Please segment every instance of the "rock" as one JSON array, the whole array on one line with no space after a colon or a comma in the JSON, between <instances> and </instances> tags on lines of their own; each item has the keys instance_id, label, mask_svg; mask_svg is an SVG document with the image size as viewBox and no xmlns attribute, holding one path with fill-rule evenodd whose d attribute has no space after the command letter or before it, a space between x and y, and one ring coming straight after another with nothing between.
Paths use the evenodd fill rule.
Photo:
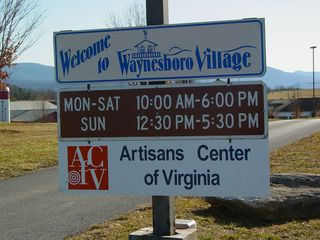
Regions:
<instances>
[{"instance_id":1,"label":"rock","mask_svg":"<svg viewBox=\"0 0 320 240\"><path fill-rule=\"evenodd\" d=\"M216 207L231 211L234 213L243 215L250 218L257 218L263 220L276 221L274 220L306 219L320 217L320 175L302 174L272 174L270 179L271 185L271 195L267 198L227 198L207 197L206 200L214 207Z\"/></svg>"}]
</instances>

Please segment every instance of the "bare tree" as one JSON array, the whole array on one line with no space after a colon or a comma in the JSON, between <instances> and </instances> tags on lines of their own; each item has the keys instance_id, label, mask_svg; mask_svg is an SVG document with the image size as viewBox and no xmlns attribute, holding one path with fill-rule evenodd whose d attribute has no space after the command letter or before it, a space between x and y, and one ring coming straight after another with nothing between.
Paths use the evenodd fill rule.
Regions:
<instances>
[{"instance_id":1,"label":"bare tree","mask_svg":"<svg viewBox=\"0 0 320 240\"><path fill-rule=\"evenodd\" d=\"M37 29L42 22L44 18L44 11L38 11L39 7L39 0L0 0L0 82L5 83L7 78L8 78L8 74L4 67L11 67L13 63L23 52L29 48L35 43L36 39L31 37L33 32Z\"/></svg>"},{"instance_id":2,"label":"bare tree","mask_svg":"<svg viewBox=\"0 0 320 240\"><path fill-rule=\"evenodd\" d=\"M299 100L297 99L295 99L293 103L293 118L297 118L297 119L301 117L302 112L301 108L300 104L301 105Z\"/></svg>"},{"instance_id":3,"label":"bare tree","mask_svg":"<svg viewBox=\"0 0 320 240\"><path fill-rule=\"evenodd\" d=\"M41 119L38 119L42 121L40 122L44 122L42 123L46 122L46 118L48 114L47 102L46 99L48 99L44 96L41 96L40 105L40 109L39 109L41 112Z\"/></svg>"},{"instance_id":4,"label":"bare tree","mask_svg":"<svg viewBox=\"0 0 320 240\"><path fill-rule=\"evenodd\" d=\"M301 92L301 88L300 90L299 84L296 84L296 85L288 87L287 91L288 97L288 99L292 99L294 100L300 98Z\"/></svg>"},{"instance_id":5,"label":"bare tree","mask_svg":"<svg viewBox=\"0 0 320 240\"><path fill-rule=\"evenodd\" d=\"M135 1L121 14L119 15L112 13L109 14L107 18L106 23L107 27L112 28L128 27L145 26L146 24L146 14L145 5L141 2Z\"/></svg>"},{"instance_id":6,"label":"bare tree","mask_svg":"<svg viewBox=\"0 0 320 240\"><path fill-rule=\"evenodd\" d=\"M106 23L107 27L111 28L132 27L146 26L146 10L145 6L142 2L136 1L127 6L129 7L127 9L120 14L111 13L107 16ZM140 84L144 85L146 83L136 82L130 82L129 85L140 85Z\"/></svg>"}]
</instances>

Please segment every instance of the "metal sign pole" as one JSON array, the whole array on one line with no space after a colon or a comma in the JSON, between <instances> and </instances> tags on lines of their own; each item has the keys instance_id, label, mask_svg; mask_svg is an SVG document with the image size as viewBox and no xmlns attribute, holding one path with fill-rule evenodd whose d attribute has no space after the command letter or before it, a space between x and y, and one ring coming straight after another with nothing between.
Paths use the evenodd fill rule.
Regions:
<instances>
[{"instance_id":1,"label":"metal sign pole","mask_svg":"<svg viewBox=\"0 0 320 240\"><path fill-rule=\"evenodd\" d=\"M161 236L170 235L174 235L175 233L174 221L175 217L174 208L174 198L171 196L152 196L153 220L153 234ZM168 0L146 0L146 13L147 25L157 25L168 24ZM164 81L160 81L158 82L152 82L152 84L164 84Z\"/></svg>"},{"instance_id":2,"label":"metal sign pole","mask_svg":"<svg viewBox=\"0 0 320 240\"><path fill-rule=\"evenodd\" d=\"M153 220L153 232L155 235L162 236L167 236L174 235L175 233L174 221L175 217L174 201L174 197L170 196L153 196L152 198Z\"/></svg>"}]
</instances>

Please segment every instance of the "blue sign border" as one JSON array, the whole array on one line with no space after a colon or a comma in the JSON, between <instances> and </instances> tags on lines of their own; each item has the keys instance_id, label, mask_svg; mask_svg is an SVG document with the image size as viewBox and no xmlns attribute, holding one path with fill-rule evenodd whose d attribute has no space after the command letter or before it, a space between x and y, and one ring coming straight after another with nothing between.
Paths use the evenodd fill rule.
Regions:
<instances>
[{"instance_id":1,"label":"blue sign border","mask_svg":"<svg viewBox=\"0 0 320 240\"><path fill-rule=\"evenodd\" d=\"M86 83L115 82L126 82L134 81L136 82L143 81L184 80L205 79L230 78L237 78L256 77L260 77L264 75L266 71L265 41L263 19L259 18L255 18L251 19L246 19L225 21L211 22L200 23L184 24L161 25L153 26L148 26L131 28L111 29L88 30L72 31L63 31L54 33L54 46L55 68L55 78L58 83L66 84L79 83ZM170 28L189 27L200 26L219 25L241 23L249 23L255 22L260 24L261 48L261 58L262 68L259 73L243 74L215 74L211 75L191 76L167 77L145 78L141 78L111 79L99 80L95 79L89 80L77 80L59 81L58 78L57 58L56 54L57 44L56 38L60 35L68 35L86 33L112 32L143 30L153 29Z\"/></svg>"}]
</instances>

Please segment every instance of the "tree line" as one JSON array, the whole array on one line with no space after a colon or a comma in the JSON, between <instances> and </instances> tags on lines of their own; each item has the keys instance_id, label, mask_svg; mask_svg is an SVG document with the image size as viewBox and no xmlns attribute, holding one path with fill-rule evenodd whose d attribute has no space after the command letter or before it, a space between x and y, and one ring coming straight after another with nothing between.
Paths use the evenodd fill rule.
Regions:
<instances>
[{"instance_id":1,"label":"tree line","mask_svg":"<svg viewBox=\"0 0 320 240\"><path fill-rule=\"evenodd\" d=\"M35 90L35 89L20 88L20 87L13 85L11 85L10 88L10 99L11 101L26 100L56 100L56 92L52 90L48 89Z\"/></svg>"}]
</instances>

